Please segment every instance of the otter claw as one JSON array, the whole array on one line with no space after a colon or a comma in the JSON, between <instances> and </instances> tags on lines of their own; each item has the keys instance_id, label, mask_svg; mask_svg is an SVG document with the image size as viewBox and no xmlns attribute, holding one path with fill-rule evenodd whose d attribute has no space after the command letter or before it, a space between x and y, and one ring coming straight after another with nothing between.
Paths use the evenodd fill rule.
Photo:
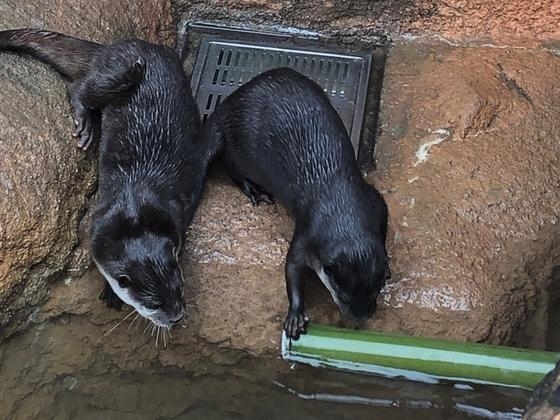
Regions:
<instances>
[{"instance_id":1,"label":"otter claw","mask_svg":"<svg viewBox=\"0 0 560 420\"><path fill-rule=\"evenodd\" d=\"M301 334L307 334L306 326L310 319L306 312L300 310L298 311L290 309L285 321L284 325L284 329L288 337L294 340L298 340Z\"/></svg>"},{"instance_id":2,"label":"otter claw","mask_svg":"<svg viewBox=\"0 0 560 420\"><path fill-rule=\"evenodd\" d=\"M77 147L85 151L93 141L93 117L91 112L82 107L76 107L74 114L74 119L75 129L72 135L77 138Z\"/></svg>"},{"instance_id":3,"label":"otter claw","mask_svg":"<svg viewBox=\"0 0 560 420\"><path fill-rule=\"evenodd\" d=\"M274 200L272 195L264 190L259 186L254 183L248 179L244 179L242 182L238 183L238 185L242 191L250 200L253 206L258 206L262 202L269 205L274 204Z\"/></svg>"},{"instance_id":4,"label":"otter claw","mask_svg":"<svg viewBox=\"0 0 560 420\"><path fill-rule=\"evenodd\" d=\"M257 194L250 196L250 200L253 206L258 206L262 202L268 205L270 205L274 204L274 202L270 195L266 193L255 193Z\"/></svg>"}]
</instances>

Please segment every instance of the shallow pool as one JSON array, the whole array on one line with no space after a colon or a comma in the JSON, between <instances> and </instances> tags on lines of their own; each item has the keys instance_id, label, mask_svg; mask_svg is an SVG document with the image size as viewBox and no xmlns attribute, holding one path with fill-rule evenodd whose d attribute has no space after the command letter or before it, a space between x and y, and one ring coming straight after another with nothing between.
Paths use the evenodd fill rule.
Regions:
<instances>
[{"instance_id":1,"label":"shallow pool","mask_svg":"<svg viewBox=\"0 0 560 420\"><path fill-rule=\"evenodd\" d=\"M124 323L107 335L108 325L97 325L96 319L88 316L64 315L29 327L27 331L11 338L0 347L0 418L19 419L235 419L240 418L263 419L332 419L355 418L403 419L415 417L425 419L520 418L529 397L528 391L490 387L455 387L451 384L429 385L313 368L301 365L290 365L274 355L255 357L193 338L187 343L177 343L172 337L167 348L155 347L155 339L139 321L135 324Z\"/></svg>"}]
</instances>

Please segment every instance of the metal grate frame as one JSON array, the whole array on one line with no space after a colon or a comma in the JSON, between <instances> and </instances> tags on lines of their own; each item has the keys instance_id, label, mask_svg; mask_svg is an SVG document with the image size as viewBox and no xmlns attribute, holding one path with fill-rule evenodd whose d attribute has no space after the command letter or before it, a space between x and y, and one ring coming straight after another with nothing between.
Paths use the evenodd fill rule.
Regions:
<instances>
[{"instance_id":1,"label":"metal grate frame","mask_svg":"<svg viewBox=\"0 0 560 420\"><path fill-rule=\"evenodd\" d=\"M289 67L305 75L320 85L341 117L350 136L356 155L358 154L371 65L371 55L366 53L342 53L338 52L287 46L274 41L260 42L221 39L213 36L203 36L200 43L191 79L191 86L204 122L221 101L243 84L265 71L280 67Z\"/></svg>"}]
</instances>

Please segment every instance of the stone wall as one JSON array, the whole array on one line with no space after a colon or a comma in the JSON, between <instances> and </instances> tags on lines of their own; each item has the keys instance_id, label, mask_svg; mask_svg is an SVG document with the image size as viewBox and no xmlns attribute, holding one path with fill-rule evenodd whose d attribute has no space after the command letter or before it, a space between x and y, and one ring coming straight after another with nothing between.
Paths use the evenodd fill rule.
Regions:
<instances>
[{"instance_id":1,"label":"stone wall","mask_svg":"<svg viewBox=\"0 0 560 420\"><path fill-rule=\"evenodd\" d=\"M319 32L325 35L339 35L349 42L357 36L362 39L384 34L395 40L414 37L443 38L454 43L486 43L500 45L513 45L521 47L534 47L542 44L557 49L560 38L560 5L557 1L547 0L532 1L514 0L499 2L492 0L453 0L444 2L437 0L383 0L379 1L359 0L348 1L330 0L281 0L277 1L255 0L227 0L195 1L175 0L174 3L179 14L187 21L204 21L243 25L256 25L260 27L292 27Z\"/></svg>"},{"instance_id":2,"label":"stone wall","mask_svg":"<svg viewBox=\"0 0 560 420\"><path fill-rule=\"evenodd\" d=\"M338 36L342 42L377 39L380 33L401 35L389 53L381 105L380 132L376 154L378 170L368 176L384 193L391 211L389 244L394 277L383 295L384 303L369 328L467 340L544 345L543 331L520 339L519 331L530 330L530 321L545 306L547 282L558 255L559 163L560 96L555 83L560 77L558 57L547 48L492 48L484 45L456 47L445 43L407 42L405 34L439 35L463 41L482 41L491 36L478 29L474 38L457 22L473 10L490 10L487 1L454 7L466 13L452 15L449 5L431 6L424 2L341 2L176 1L176 13L192 22L213 21L268 27L296 26ZM5 309L0 325L5 325L17 310L25 314L48 294L47 281L61 276L79 239L78 226L95 186L95 154L79 154L70 135L72 123L59 76L40 63L7 54L0 71L2 132L0 178L7 191L0 206L0 302ZM292 225L281 206L253 209L228 181L213 179L191 231L185 263L189 293L198 306L193 318L199 334L212 341L229 341L232 345L257 352L274 349L287 304L283 281L283 263ZM173 20L169 2L120 2L79 3L58 1L48 5L32 2L0 1L4 28L30 26L49 28L100 41L131 35L166 43L173 43ZM339 314L320 288L309 294L313 321L337 323ZM557 34L552 26L541 23L536 39L550 46ZM511 43L523 43L527 32L512 29L510 21ZM521 18L523 28L532 26L542 9ZM85 247L81 251L81 270L89 261ZM259 334L244 334L250 328Z\"/></svg>"},{"instance_id":3,"label":"stone wall","mask_svg":"<svg viewBox=\"0 0 560 420\"><path fill-rule=\"evenodd\" d=\"M0 183L2 190L0 197L0 321L0 336L11 331L14 325L7 326L11 319L22 325L34 305L45 299L49 292L49 281L60 276L70 260L72 252L78 242L78 225L85 211L96 182L96 153L91 151L85 154L78 151L71 133L73 126L65 93L66 87L57 74L46 66L30 59L3 52L0 62ZM70 1L0 0L0 29L27 27L50 29L101 42L132 35L159 42L172 43L174 38L170 3L166 1Z\"/></svg>"}]
</instances>

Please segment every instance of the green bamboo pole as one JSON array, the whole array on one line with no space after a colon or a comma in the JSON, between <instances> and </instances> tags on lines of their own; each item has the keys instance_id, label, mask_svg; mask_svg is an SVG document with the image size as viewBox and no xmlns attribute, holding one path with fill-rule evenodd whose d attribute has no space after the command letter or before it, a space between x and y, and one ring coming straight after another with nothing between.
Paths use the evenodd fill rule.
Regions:
<instances>
[{"instance_id":1,"label":"green bamboo pole","mask_svg":"<svg viewBox=\"0 0 560 420\"><path fill-rule=\"evenodd\" d=\"M454 381L491 384L531 389L540 382L560 358L560 353L550 352L473 343L468 343L382 333L370 331L342 329L323 325L313 325L308 327L308 332L295 341L282 336L282 357L286 360L304 363L319 367L323 366L352 371L378 374L389 377L403 377L407 379L435 383L442 379Z\"/></svg>"}]
</instances>

